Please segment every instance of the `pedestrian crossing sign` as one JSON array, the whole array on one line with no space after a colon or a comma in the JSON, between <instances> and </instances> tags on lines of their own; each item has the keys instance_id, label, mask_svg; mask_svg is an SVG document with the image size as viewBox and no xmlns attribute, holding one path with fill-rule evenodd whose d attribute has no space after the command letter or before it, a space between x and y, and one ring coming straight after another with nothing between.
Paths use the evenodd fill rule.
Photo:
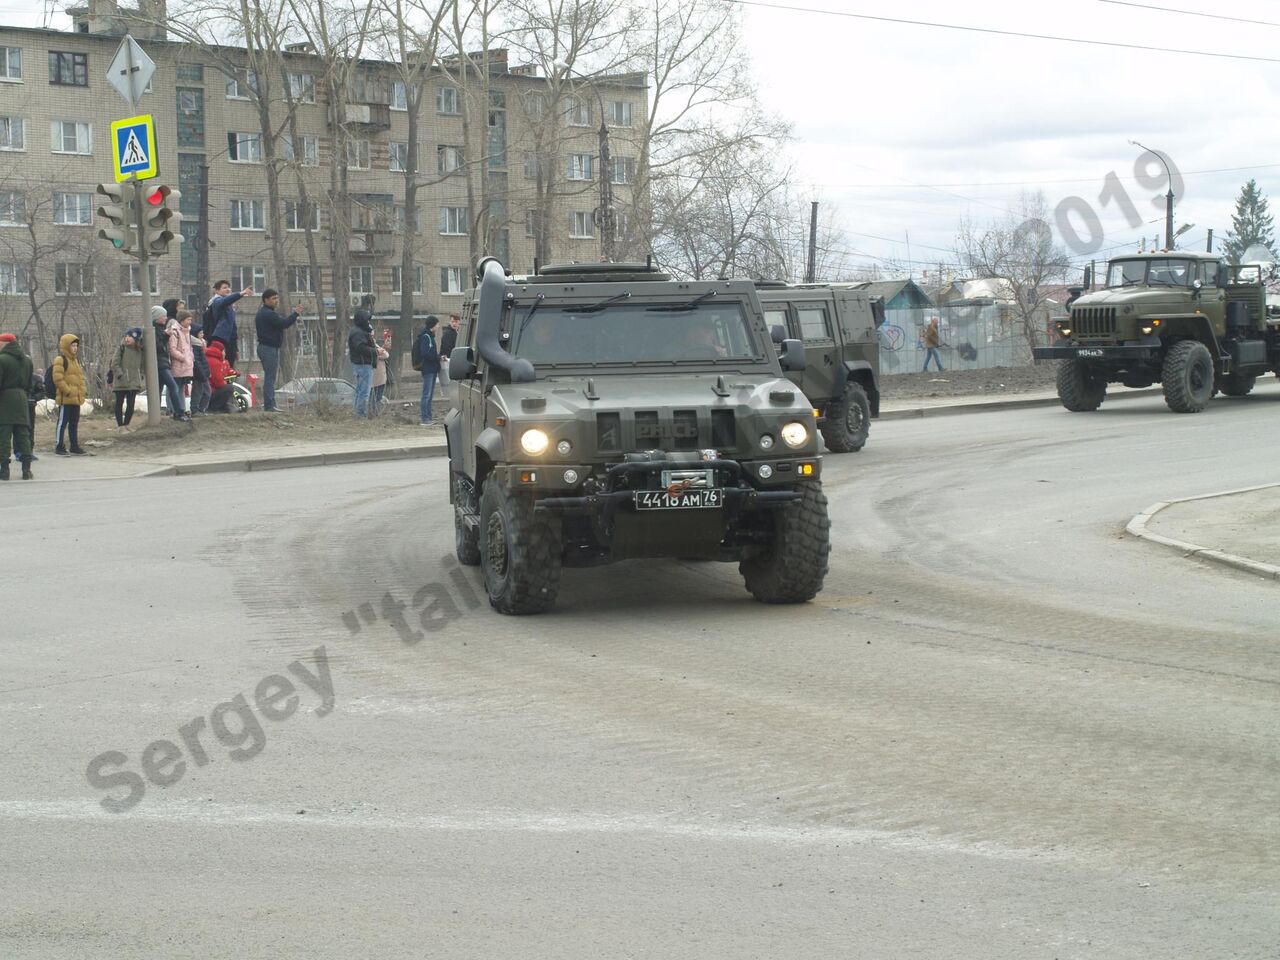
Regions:
<instances>
[{"instance_id":1,"label":"pedestrian crossing sign","mask_svg":"<svg viewBox=\"0 0 1280 960\"><path fill-rule=\"evenodd\" d=\"M113 122L111 127L112 133L114 170L116 182L151 179L158 175L158 163L154 120L152 115L141 115Z\"/></svg>"}]
</instances>

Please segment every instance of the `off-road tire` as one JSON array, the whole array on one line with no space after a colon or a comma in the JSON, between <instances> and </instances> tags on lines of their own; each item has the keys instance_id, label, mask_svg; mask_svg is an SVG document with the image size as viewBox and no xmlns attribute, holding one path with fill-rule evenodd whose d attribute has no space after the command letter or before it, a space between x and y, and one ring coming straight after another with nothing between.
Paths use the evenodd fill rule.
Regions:
<instances>
[{"instance_id":1,"label":"off-road tire","mask_svg":"<svg viewBox=\"0 0 1280 960\"><path fill-rule=\"evenodd\" d=\"M464 521L467 507L478 511L478 504L474 502L475 498L468 485L464 484L460 475L453 474L454 494L455 536L455 552L460 563L467 566L477 566L481 562L479 535L479 526L469 531Z\"/></svg>"},{"instance_id":2,"label":"off-road tire","mask_svg":"<svg viewBox=\"0 0 1280 960\"><path fill-rule=\"evenodd\" d=\"M1101 406L1105 398L1107 387L1106 381L1092 375L1085 361L1078 359L1068 359L1060 362L1056 372L1056 383L1058 396L1065 409L1074 412L1094 412Z\"/></svg>"},{"instance_id":3,"label":"off-road tire","mask_svg":"<svg viewBox=\"0 0 1280 960\"><path fill-rule=\"evenodd\" d=\"M1223 394L1230 397L1245 397L1251 392L1255 385L1257 377L1248 375L1230 374L1221 378L1216 384L1216 388Z\"/></svg>"},{"instance_id":4,"label":"off-road tire","mask_svg":"<svg viewBox=\"0 0 1280 960\"><path fill-rule=\"evenodd\" d=\"M847 386L844 396L828 405L826 421L821 428L821 434L828 450L839 453L860 451L865 445L868 438L871 415L869 401L862 386L851 382Z\"/></svg>"},{"instance_id":5,"label":"off-road tire","mask_svg":"<svg viewBox=\"0 0 1280 960\"><path fill-rule=\"evenodd\" d=\"M827 571L830 548L830 523L827 511L827 501L819 480L801 485L802 498L772 512L775 538L769 546L741 561L738 567L747 589L756 600L765 603L797 603L811 600L821 591Z\"/></svg>"},{"instance_id":6,"label":"off-road tire","mask_svg":"<svg viewBox=\"0 0 1280 960\"><path fill-rule=\"evenodd\" d=\"M1211 399L1215 388L1213 359L1206 347L1197 340L1182 340L1170 347L1166 353L1162 370L1163 393L1167 405L1172 411L1180 413L1197 413L1202 411Z\"/></svg>"},{"instance_id":7,"label":"off-road tire","mask_svg":"<svg viewBox=\"0 0 1280 960\"><path fill-rule=\"evenodd\" d=\"M561 573L562 557L562 539L560 521L555 515L535 512L531 496L507 492L493 477L484 484L480 500L480 563L491 605L501 613L519 615L545 612L555 605Z\"/></svg>"}]
</instances>

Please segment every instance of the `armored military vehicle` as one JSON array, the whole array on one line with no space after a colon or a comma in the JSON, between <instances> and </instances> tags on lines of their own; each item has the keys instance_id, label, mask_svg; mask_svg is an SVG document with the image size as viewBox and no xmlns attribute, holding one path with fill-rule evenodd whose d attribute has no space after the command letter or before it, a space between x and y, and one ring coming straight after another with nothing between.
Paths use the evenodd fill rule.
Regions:
<instances>
[{"instance_id":1,"label":"armored military vehicle","mask_svg":"<svg viewBox=\"0 0 1280 960\"><path fill-rule=\"evenodd\" d=\"M879 417L879 342L875 332L884 321L884 302L851 284L809 284L793 285L772 281L757 282L758 293L772 334L779 343L787 337L802 340L807 364L802 371L790 371L787 376L800 387L818 414L818 427L828 449L834 453L860 451L867 442L871 418Z\"/></svg>"},{"instance_id":2,"label":"armored military vehicle","mask_svg":"<svg viewBox=\"0 0 1280 960\"><path fill-rule=\"evenodd\" d=\"M750 281L675 282L646 264L585 264L545 268L531 276L512 277L491 257L479 265L480 284L465 300L462 333L450 359L449 376L458 386L457 406L445 418L458 559L481 567L491 605L508 615L544 612L555 604L562 568L650 556L737 561L747 588L756 599L768 603L806 602L820 591L828 567L829 525L811 406L782 373L804 366L802 344L788 339L776 351Z\"/></svg>"},{"instance_id":3,"label":"armored military vehicle","mask_svg":"<svg viewBox=\"0 0 1280 960\"><path fill-rule=\"evenodd\" d=\"M1201 412L1216 392L1239 398L1250 393L1259 375L1280 370L1280 318L1268 317L1263 269L1260 265L1232 266L1213 254L1182 251L1159 251L1118 257L1109 262L1104 289L1086 293L1071 301L1068 319L1057 321L1058 342L1032 351L1037 359L1058 359L1057 390L1063 406L1072 411L1095 411L1102 405L1109 382L1138 388L1161 382L1167 406L1177 413ZM1084 288L1091 288L1093 279L1087 267Z\"/></svg>"}]
</instances>

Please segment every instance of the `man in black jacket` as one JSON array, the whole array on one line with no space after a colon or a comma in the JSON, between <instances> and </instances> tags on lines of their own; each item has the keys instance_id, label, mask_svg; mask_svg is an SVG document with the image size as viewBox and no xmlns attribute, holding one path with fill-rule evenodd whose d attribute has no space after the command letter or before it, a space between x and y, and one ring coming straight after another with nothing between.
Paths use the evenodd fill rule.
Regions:
<instances>
[{"instance_id":1,"label":"man in black jacket","mask_svg":"<svg viewBox=\"0 0 1280 960\"><path fill-rule=\"evenodd\" d=\"M276 309L280 299L277 290L268 288L263 292L261 305L255 317L258 356L263 365L263 407L266 412L278 412L275 397L275 388L280 354L283 344L284 331L297 322L301 311L295 306L287 317L281 315Z\"/></svg>"},{"instance_id":2,"label":"man in black jacket","mask_svg":"<svg viewBox=\"0 0 1280 960\"><path fill-rule=\"evenodd\" d=\"M437 381L440 386L442 395L447 397L447 387L450 383L448 375L448 357L456 345L460 322L460 318L456 313L449 316L449 322L440 337L438 350L440 363L440 368Z\"/></svg>"},{"instance_id":3,"label":"man in black jacket","mask_svg":"<svg viewBox=\"0 0 1280 960\"><path fill-rule=\"evenodd\" d=\"M370 415L369 401L376 358L376 347L372 332L372 314L367 308L359 308L354 314L352 326L348 336L349 359L352 365L355 378L355 393L353 402L355 417L366 417Z\"/></svg>"}]
</instances>

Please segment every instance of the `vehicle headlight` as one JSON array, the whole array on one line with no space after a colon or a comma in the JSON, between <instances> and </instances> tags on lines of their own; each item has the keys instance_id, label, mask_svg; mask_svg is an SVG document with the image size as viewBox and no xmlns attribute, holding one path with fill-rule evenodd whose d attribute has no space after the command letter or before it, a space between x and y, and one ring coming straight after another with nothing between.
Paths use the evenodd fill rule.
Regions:
<instances>
[{"instance_id":1,"label":"vehicle headlight","mask_svg":"<svg viewBox=\"0 0 1280 960\"><path fill-rule=\"evenodd\" d=\"M1060 323L1058 325L1058 331L1061 336L1068 337L1072 334L1072 326L1068 323Z\"/></svg>"},{"instance_id":2,"label":"vehicle headlight","mask_svg":"<svg viewBox=\"0 0 1280 960\"><path fill-rule=\"evenodd\" d=\"M525 431L520 438L520 444L524 452L532 456L539 456L547 451L549 444L549 438L544 431L534 428Z\"/></svg>"},{"instance_id":3,"label":"vehicle headlight","mask_svg":"<svg viewBox=\"0 0 1280 960\"><path fill-rule=\"evenodd\" d=\"M570 454L573 448L572 443L566 439L558 442L556 449L561 456L566 456Z\"/></svg>"},{"instance_id":4,"label":"vehicle headlight","mask_svg":"<svg viewBox=\"0 0 1280 960\"><path fill-rule=\"evenodd\" d=\"M770 434L765 434L760 437L759 442L760 447L765 450L773 449L774 443L774 439Z\"/></svg>"},{"instance_id":5,"label":"vehicle headlight","mask_svg":"<svg viewBox=\"0 0 1280 960\"><path fill-rule=\"evenodd\" d=\"M789 447L796 448L803 446L808 440L809 436L809 432L805 426L798 422L792 422L784 426L780 432L782 439Z\"/></svg>"}]
</instances>

